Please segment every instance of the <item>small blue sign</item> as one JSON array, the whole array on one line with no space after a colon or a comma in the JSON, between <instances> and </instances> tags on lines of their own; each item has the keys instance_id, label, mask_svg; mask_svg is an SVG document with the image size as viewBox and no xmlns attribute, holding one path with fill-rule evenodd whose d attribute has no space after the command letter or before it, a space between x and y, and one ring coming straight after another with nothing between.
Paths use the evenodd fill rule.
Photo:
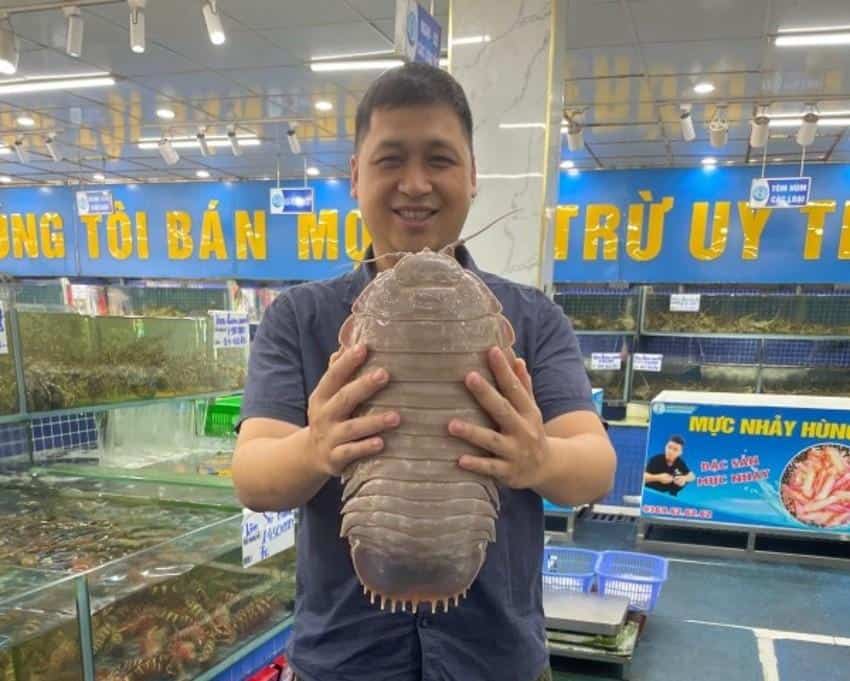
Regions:
<instances>
[{"instance_id":1,"label":"small blue sign","mask_svg":"<svg viewBox=\"0 0 850 681\"><path fill-rule=\"evenodd\" d=\"M752 181L749 204L751 208L796 208L805 207L809 202L811 187L811 177L790 177L788 178L757 178Z\"/></svg>"},{"instance_id":2,"label":"small blue sign","mask_svg":"<svg viewBox=\"0 0 850 681\"><path fill-rule=\"evenodd\" d=\"M309 187L302 188L281 188L281 193L282 207L281 214L306 213L312 213L314 210L314 189Z\"/></svg>"},{"instance_id":3,"label":"small blue sign","mask_svg":"<svg viewBox=\"0 0 850 681\"><path fill-rule=\"evenodd\" d=\"M77 211L79 216L90 215L106 215L110 214L114 211L113 204L113 196L111 190L89 190L76 192Z\"/></svg>"},{"instance_id":4,"label":"small blue sign","mask_svg":"<svg viewBox=\"0 0 850 681\"><path fill-rule=\"evenodd\" d=\"M414 0L397 0L396 7L396 30L395 43L396 51L406 60L425 63L435 66L439 66L442 31L440 24L424 7Z\"/></svg>"}]
</instances>

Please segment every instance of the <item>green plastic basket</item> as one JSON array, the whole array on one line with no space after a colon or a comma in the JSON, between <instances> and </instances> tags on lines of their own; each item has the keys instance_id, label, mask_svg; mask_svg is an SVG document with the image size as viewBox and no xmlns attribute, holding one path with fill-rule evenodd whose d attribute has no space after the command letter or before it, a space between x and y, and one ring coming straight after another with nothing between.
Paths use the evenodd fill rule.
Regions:
<instances>
[{"instance_id":1,"label":"green plastic basket","mask_svg":"<svg viewBox=\"0 0 850 681\"><path fill-rule=\"evenodd\" d=\"M234 429L239 420L241 407L241 396L220 398L208 407L205 424L205 434L209 436L220 437L235 437L235 433Z\"/></svg>"}]
</instances>

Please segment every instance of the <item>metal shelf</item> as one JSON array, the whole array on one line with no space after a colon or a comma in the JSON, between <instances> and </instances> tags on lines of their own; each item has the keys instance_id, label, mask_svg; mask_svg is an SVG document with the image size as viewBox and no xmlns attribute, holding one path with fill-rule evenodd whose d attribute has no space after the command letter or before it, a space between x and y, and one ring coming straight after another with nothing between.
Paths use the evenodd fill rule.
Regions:
<instances>
[{"instance_id":1,"label":"metal shelf","mask_svg":"<svg viewBox=\"0 0 850 681\"><path fill-rule=\"evenodd\" d=\"M828 341L850 341L850 336L806 335L778 334L753 334L715 333L687 332L652 331L642 330L639 335L650 337L670 337L693 338L711 338L735 340L735 339L748 340L770 340L813 341L821 342Z\"/></svg>"}]
</instances>

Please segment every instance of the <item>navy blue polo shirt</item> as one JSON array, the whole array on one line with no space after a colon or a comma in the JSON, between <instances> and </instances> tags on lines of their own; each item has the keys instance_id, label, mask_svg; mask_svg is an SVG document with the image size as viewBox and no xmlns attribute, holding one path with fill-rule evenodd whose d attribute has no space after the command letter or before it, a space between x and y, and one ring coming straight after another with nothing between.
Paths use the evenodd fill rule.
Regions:
<instances>
[{"instance_id":1,"label":"navy blue polo shirt","mask_svg":"<svg viewBox=\"0 0 850 681\"><path fill-rule=\"evenodd\" d=\"M346 539L340 538L341 482L334 477L301 509L297 545L297 579L294 627L288 646L288 657L298 676L307 681L534 681L548 662L541 597L541 565L544 531L541 497L532 491L500 488L501 509L496 528L497 541L488 545L485 562L466 599L447 613L388 613L369 603L355 575ZM338 330L351 311L351 305L375 274L372 264L333 279L302 284L284 290L266 312L253 343L240 417L267 417L305 426L308 399L327 367L330 355L338 349ZM481 277L499 300L516 333L515 353L526 361L544 422L574 410L594 411L590 386L573 330L564 313L540 291L479 271L464 247L457 250L458 262Z\"/></svg>"}]
</instances>

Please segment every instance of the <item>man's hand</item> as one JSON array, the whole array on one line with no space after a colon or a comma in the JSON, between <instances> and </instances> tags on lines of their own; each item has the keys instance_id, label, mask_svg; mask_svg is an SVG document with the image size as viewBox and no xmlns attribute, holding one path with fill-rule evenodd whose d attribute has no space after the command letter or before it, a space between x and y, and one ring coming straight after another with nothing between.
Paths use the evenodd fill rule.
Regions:
<instances>
[{"instance_id":1,"label":"man's hand","mask_svg":"<svg viewBox=\"0 0 850 681\"><path fill-rule=\"evenodd\" d=\"M656 481L663 484L670 484L674 482L674 478L671 474L667 473L656 474Z\"/></svg>"},{"instance_id":2,"label":"man's hand","mask_svg":"<svg viewBox=\"0 0 850 681\"><path fill-rule=\"evenodd\" d=\"M367 353L365 346L359 345L346 350L337 351L331 356L328 368L308 400L309 442L317 468L322 473L329 476L339 476L347 466L355 460L376 454L383 448L383 439L377 434L399 425L400 419L398 412L386 412L351 418L355 409L387 384L389 377L386 369L377 369L352 380L353 375L366 359Z\"/></svg>"},{"instance_id":3,"label":"man's hand","mask_svg":"<svg viewBox=\"0 0 850 681\"><path fill-rule=\"evenodd\" d=\"M686 476L680 475L674 476L672 482L678 486L683 488L687 484L688 480Z\"/></svg>"},{"instance_id":4,"label":"man's hand","mask_svg":"<svg viewBox=\"0 0 850 681\"><path fill-rule=\"evenodd\" d=\"M522 360L508 357L499 347L493 347L488 354L488 361L497 386L490 385L478 372L470 372L466 377L466 385L481 406L499 427L498 431L455 419L449 423L449 433L491 453L492 457L465 455L458 460L459 467L490 476L507 486L516 489L535 487L541 480L544 463L549 455L549 448L540 411L534 399L531 378Z\"/></svg>"}]
</instances>

